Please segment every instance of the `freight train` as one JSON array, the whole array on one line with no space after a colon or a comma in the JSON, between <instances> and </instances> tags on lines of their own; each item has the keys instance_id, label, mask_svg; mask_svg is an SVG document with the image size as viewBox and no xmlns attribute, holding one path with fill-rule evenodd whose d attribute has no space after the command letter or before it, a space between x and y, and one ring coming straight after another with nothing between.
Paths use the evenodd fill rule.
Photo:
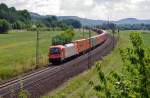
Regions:
<instances>
[{"instance_id":1,"label":"freight train","mask_svg":"<svg viewBox=\"0 0 150 98\"><path fill-rule=\"evenodd\" d=\"M91 50L92 49L93 49L100 45L106 40L107 40L108 33L106 31L99 29L91 29L94 31L97 33L98 33L98 35L90 37L91 38L76 40L70 43L64 45L60 45L52 46L49 48L49 55L48 53L49 58L49 62L54 63L52 64L59 63L60 63L68 59L75 57L79 55L81 55Z\"/></svg>"}]
</instances>

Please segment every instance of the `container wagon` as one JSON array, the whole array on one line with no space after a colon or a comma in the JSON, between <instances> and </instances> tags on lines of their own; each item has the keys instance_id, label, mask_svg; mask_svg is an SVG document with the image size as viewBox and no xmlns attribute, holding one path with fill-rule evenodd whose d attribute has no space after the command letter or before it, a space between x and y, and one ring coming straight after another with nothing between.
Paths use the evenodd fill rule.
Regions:
<instances>
[{"instance_id":1,"label":"container wagon","mask_svg":"<svg viewBox=\"0 0 150 98\"><path fill-rule=\"evenodd\" d=\"M81 55L89 51L90 49L91 51L91 47L93 49L97 46L102 44L103 42L107 40L107 34L108 36L107 32L106 32L103 30L96 29L93 31L95 31L99 34L88 39L84 39L76 40L71 43L63 45L50 46L52 47L49 48L49 62L54 63L56 63L63 62L64 60L68 60L66 59L72 58L78 55Z\"/></svg>"}]
</instances>

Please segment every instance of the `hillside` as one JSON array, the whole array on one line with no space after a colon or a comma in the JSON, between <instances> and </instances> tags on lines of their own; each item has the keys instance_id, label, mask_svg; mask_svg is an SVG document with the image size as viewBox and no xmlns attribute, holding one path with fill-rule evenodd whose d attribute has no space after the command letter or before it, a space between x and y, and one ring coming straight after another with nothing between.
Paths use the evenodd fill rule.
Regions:
<instances>
[{"instance_id":1,"label":"hillside","mask_svg":"<svg viewBox=\"0 0 150 98\"><path fill-rule=\"evenodd\" d=\"M86 26L84 25L90 26L102 24L104 21L102 20L94 20L90 19L82 18L75 16L58 16L56 17L60 20L72 19L79 20L82 24L82 25ZM53 15L48 15L44 16L36 13L30 12L30 13L32 20L36 20L45 18Z\"/></svg>"},{"instance_id":2,"label":"hillside","mask_svg":"<svg viewBox=\"0 0 150 98\"><path fill-rule=\"evenodd\" d=\"M40 22L39 21L43 23L49 27L47 20L43 20L43 19L48 18L56 15L41 15L37 13L29 12L26 10L21 10L23 11L18 10L17 11L15 7L10 7L10 8L5 4L0 4L0 19L5 19L11 23L13 25L17 24L18 26L18 24L25 28L26 27L30 27L31 19L32 21L36 21ZM76 16L55 16L59 19L57 20L61 20L72 19L80 21L83 26L92 26L99 25L104 24L102 23L109 21L107 20L98 20L83 18ZM126 18L122 19L113 21L112 22L119 25L129 24L133 25L131 24L150 24L150 19L144 20L139 19L135 18ZM19 27L12 27L15 28L19 29ZM27 26L24 26L25 25Z\"/></svg>"},{"instance_id":3,"label":"hillside","mask_svg":"<svg viewBox=\"0 0 150 98\"><path fill-rule=\"evenodd\" d=\"M126 19L122 19L118 21L116 21L113 23L120 24L139 24L143 23L146 24L150 24L150 20L142 20L134 18L124 18Z\"/></svg>"},{"instance_id":4,"label":"hillside","mask_svg":"<svg viewBox=\"0 0 150 98\"><path fill-rule=\"evenodd\" d=\"M72 19L79 20L82 24L82 25L86 26L90 26L99 25L104 24L102 23L109 21L107 20L98 20L83 18L81 18L77 16L58 16L56 17L60 20L67 19ZM150 24L150 19L144 20L142 20L134 18L123 18L125 19L121 19L117 21L113 21L114 23L119 24L142 24L142 23L146 24ZM33 20L46 17L50 16L52 15L45 15L47 16L39 15L40 14L30 12L30 14Z\"/></svg>"},{"instance_id":5,"label":"hillside","mask_svg":"<svg viewBox=\"0 0 150 98\"><path fill-rule=\"evenodd\" d=\"M58 16L58 17L60 20L65 19L74 19L79 20L82 24L83 25L85 26L86 24L88 26L99 25L105 22L104 20L94 20L85 18L81 18L76 16Z\"/></svg>"}]
</instances>

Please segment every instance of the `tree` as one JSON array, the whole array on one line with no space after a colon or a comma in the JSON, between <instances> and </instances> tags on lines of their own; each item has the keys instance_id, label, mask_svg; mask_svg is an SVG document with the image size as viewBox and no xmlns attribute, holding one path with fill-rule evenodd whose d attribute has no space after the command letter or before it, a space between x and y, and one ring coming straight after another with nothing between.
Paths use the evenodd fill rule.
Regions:
<instances>
[{"instance_id":1,"label":"tree","mask_svg":"<svg viewBox=\"0 0 150 98\"><path fill-rule=\"evenodd\" d=\"M98 92L98 96L104 98L149 98L150 96L150 74L150 50L148 49L144 49L143 46L143 42L141 36L137 33L133 33L131 34L130 35L130 40L132 44L132 47L129 47L125 49L121 49L120 52L121 58L122 56L123 65L121 73L119 73L112 71L109 73L107 75L102 72L101 68L101 64L99 63L96 64L96 67L99 78L99 82L98 85L94 85L94 89ZM89 83L93 85L93 82L91 82Z\"/></svg>"},{"instance_id":2,"label":"tree","mask_svg":"<svg viewBox=\"0 0 150 98\"><path fill-rule=\"evenodd\" d=\"M21 10L23 11L18 11L18 13L20 16L19 17L21 21L25 22L31 20L31 18L30 13L26 10Z\"/></svg>"},{"instance_id":3,"label":"tree","mask_svg":"<svg viewBox=\"0 0 150 98\"><path fill-rule=\"evenodd\" d=\"M108 23L106 23L104 22L101 27L103 28L101 29L107 30L105 29L110 29Z\"/></svg>"},{"instance_id":4,"label":"tree","mask_svg":"<svg viewBox=\"0 0 150 98\"><path fill-rule=\"evenodd\" d=\"M25 28L25 24L24 23L20 21L16 21L12 26L13 29L24 29Z\"/></svg>"},{"instance_id":5,"label":"tree","mask_svg":"<svg viewBox=\"0 0 150 98\"><path fill-rule=\"evenodd\" d=\"M59 21L58 24L58 28L59 26L62 30L66 30L70 28L66 25L68 24L66 24L62 21Z\"/></svg>"},{"instance_id":6,"label":"tree","mask_svg":"<svg viewBox=\"0 0 150 98\"><path fill-rule=\"evenodd\" d=\"M73 29L69 28L71 29L68 29L61 34L56 36L52 38L52 45L61 45L71 42L75 34L74 33Z\"/></svg>"},{"instance_id":7,"label":"tree","mask_svg":"<svg viewBox=\"0 0 150 98\"><path fill-rule=\"evenodd\" d=\"M116 32L116 28L117 28L116 24L112 23L109 23L108 25L110 30L111 28L113 34L114 33Z\"/></svg>"},{"instance_id":8,"label":"tree","mask_svg":"<svg viewBox=\"0 0 150 98\"><path fill-rule=\"evenodd\" d=\"M44 23L47 27L53 28L54 31L55 26L56 28L58 24L58 20L56 16L48 16L50 17L45 17L47 18L43 19Z\"/></svg>"},{"instance_id":9,"label":"tree","mask_svg":"<svg viewBox=\"0 0 150 98\"><path fill-rule=\"evenodd\" d=\"M25 27L22 28L27 28L31 26L30 24L31 22L31 18L30 13L26 10L22 10L18 11L13 7L8 8L7 5L2 3L1 5L0 3L0 19L4 19L8 21L13 27L15 23L16 25L17 23L17 25L21 23L25 25L21 25Z\"/></svg>"},{"instance_id":10,"label":"tree","mask_svg":"<svg viewBox=\"0 0 150 98\"><path fill-rule=\"evenodd\" d=\"M81 25L80 21L73 19L66 19L61 21L66 24L68 26L72 26L74 28L81 28L82 27L82 23Z\"/></svg>"},{"instance_id":11,"label":"tree","mask_svg":"<svg viewBox=\"0 0 150 98\"><path fill-rule=\"evenodd\" d=\"M9 24L6 20L2 19L1 21L0 19L0 34L4 34L8 32L9 28Z\"/></svg>"}]
</instances>

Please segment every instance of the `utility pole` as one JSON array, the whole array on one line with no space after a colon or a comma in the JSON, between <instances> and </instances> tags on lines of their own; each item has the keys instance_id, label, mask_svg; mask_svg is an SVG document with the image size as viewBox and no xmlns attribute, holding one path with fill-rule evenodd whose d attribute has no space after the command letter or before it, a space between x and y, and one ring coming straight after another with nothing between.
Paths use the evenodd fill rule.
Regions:
<instances>
[{"instance_id":1,"label":"utility pole","mask_svg":"<svg viewBox=\"0 0 150 98\"><path fill-rule=\"evenodd\" d=\"M84 30L84 26L83 28L83 38L85 38L85 35L84 32L85 34Z\"/></svg>"},{"instance_id":2,"label":"utility pole","mask_svg":"<svg viewBox=\"0 0 150 98\"><path fill-rule=\"evenodd\" d=\"M109 15L108 17L108 28L109 26ZM110 29L110 28L109 27L109 29Z\"/></svg>"},{"instance_id":3,"label":"utility pole","mask_svg":"<svg viewBox=\"0 0 150 98\"><path fill-rule=\"evenodd\" d=\"M92 63L91 60L92 59L91 54L91 30L89 28L89 40L90 50L88 54L88 70L90 68Z\"/></svg>"},{"instance_id":4,"label":"utility pole","mask_svg":"<svg viewBox=\"0 0 150 98\"><path fill-rule=\"evenodd\" d=\"M51 45L55 44L55 40L53 44L53 31L50 31L50 35L51 41Z\"/></svg>"},{"instance_id":5,"label":"utility pole","mask_svg":"<svg viewBox=\"0 0 150 98\"><path fill-rule=\"evenodd\" d=\"M120 40L120 29L118 27L118 36Z\"/></svg>"},{"instance_id":6,"label":"utility pole","mask_svg":"<svg viewBox=\"0 0 150 98\"><path fill-rule=\"evenodd\" d=\"M36 41L36 70L39 66L39 32L37 28L36 29L36 34L37 32L36 36L37 34L36 38L37 36Z\"/></svg>"},{"instance_id":7,"label":"utility pole","mask_svg":"<svg viewBox=\"0 0 150 98\"><path fill-rule=\"evenodd\" d=\"M113 47L114 49L115 39L115 35L114 37L115 29L115 24L111 23L108 15L108 29L111 29L112 34L113 38Z\"/></svg>"}]
</instances>

